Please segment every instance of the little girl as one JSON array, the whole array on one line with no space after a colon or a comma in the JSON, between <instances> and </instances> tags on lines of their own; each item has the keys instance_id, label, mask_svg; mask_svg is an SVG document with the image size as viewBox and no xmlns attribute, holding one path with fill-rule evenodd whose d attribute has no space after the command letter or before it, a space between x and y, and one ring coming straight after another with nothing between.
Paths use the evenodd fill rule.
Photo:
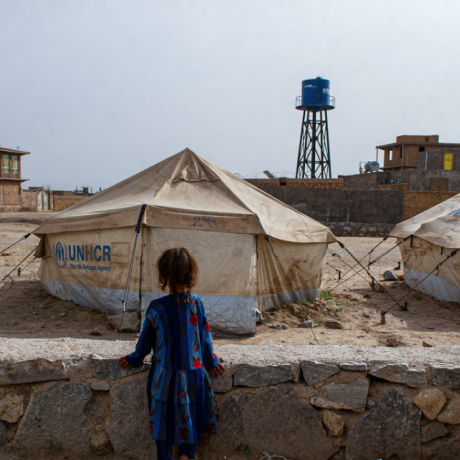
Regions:
<instances>
[{"instance_id":1,"label":"little girl","mask_svg":"<svg viewBox=\"0 0 460 460\"><path fill-rule=\"evenodd\" d=\"M160 283L163 290L169 289L170 294L152 302L147 311L142 331L136 346L136 351L118 360L123 368L140 367L145 357L153 350L152 364L148 379L147 389L151 437L156 440L158 456L158 460L172 460L172 445L180 446L180 460L187 460L194 457L197 444L202 434L206 432L211 435L217 434L212 387L205 369L217 378L225 369L218 357L213 352L212 338L204 307L200 298L190 292L197 282L198 266L193 256L186 248L175 248L164 251L157 263L157 267Z\"/></svg>"}]
</instances>

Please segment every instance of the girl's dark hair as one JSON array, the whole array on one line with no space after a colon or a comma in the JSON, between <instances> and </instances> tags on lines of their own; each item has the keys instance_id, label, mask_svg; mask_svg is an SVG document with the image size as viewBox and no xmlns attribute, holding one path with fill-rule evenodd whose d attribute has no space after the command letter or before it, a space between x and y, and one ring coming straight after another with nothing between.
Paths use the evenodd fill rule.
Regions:
<instances>
[{"instance_id":1,"label":"girl's dark hair","mask_svg":"<svg viewBox=\"0 0 460 460\"><path fill-rule=\"evenodd\" d=\"M185 303L189 303L189 296L193 287L195 286L198 280L198 266L194 257L188 249L181 247L176 247L163 252L157 262L158 278L162 290L166 290L168 282L177 305L179 302L179 298L177 290L177 285L185 285L187 291Z\"/></svg>"}]
</instances>

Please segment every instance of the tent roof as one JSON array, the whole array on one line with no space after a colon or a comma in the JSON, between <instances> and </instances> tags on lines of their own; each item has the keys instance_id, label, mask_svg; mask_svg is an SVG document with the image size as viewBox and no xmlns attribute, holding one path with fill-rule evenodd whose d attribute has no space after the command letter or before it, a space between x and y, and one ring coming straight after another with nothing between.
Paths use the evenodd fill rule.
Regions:
<instances>
[{"instance_id":1,"label":"tent roof","mask_svg":"<svg viewBox=\"0 0 460 460\"><path fill-rule=\"evenodd\" d=\"M330 229L272 197L254 186L203 158L187 148L175 155L55 215L33 232L38 235L45 234L132 226L136 225L142 205L146 203L147 207L142 223L152 227L177 228L196 230L258 234L262 233L260 223L270 236L284 241L316 243L336 241Z\"/></svg>"},{"instance_id":2,"label":"tent roof","mask_svg":"<svg viewBox=\"0 0 460 460\"><path fill-rule=\"evenodd\" d=\"M405 238L412 235L416 236L439 246L449 248L460 248L460 193L453 197L423 212L412 218L398 224L391 232L389 236Z\"/></svg>"}]
</instances>

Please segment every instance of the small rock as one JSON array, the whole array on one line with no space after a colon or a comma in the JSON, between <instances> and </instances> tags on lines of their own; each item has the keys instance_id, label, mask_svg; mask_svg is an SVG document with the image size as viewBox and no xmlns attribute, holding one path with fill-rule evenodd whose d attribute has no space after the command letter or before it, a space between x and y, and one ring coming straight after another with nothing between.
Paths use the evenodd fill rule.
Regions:
<instances>
[{"instance_id":1,"label":"small rock","mask_svg":"<svg viewBox=\"0 0 460 460\"><path fill-rule=\"evenodd\" d=\"M460 389L460 366L451 365L445 364L438 364L436 365L430 365L430 372L432 376L432 381L433 385L442 385L447 386L453 389Z\"/></svg>"},{"instance_id":2,"label":"small rock","mask_svg":"<svg viewBox=\"0 0 460 460\"><path fill-rule=\"evenodd\" d=\"M310 403L314 406L327 409L334 409L338 410L342 409L349 410L360 413L365 411L366 406L369 386L369 382L366 378L361 380L357 380L348 384L342 384L330 383L323 386L316 390L316 395L310 399Z\"/></svg>"},{"instance_id":3,"label":"small rock","mask_svg":"<svg viewBox=\"0 0 460 460\"><path fill-rule=\"evenodd\" d=\"M337 320L327 320L325 324L326 327L333 329L343 329L343 326L341 322Z\"/></svg>"},{"instance_id":4,"label":"small rock","mask_svg":"<svg viewBox=\"0 0 460 460\"><path fill-rule=\"evenodd\" d=\"M122 332L138 332L140 329L141 323L137 312L125 312L121 314L110 316L108 316L108 319L113 328L118 330Z\"/></svg>"},{"instance_id":5,"label":"small rock","mask_svg":"<svg viewBox=\"0 0 460 460\"><path fill-rule=\"evenodd\" d=\"M400 281L404 281L405 280L405 276L403 275L398 275L398 280Z\"/></svg>"},{"instance_id":6,"label":"small rock","mask_svg":"<svg viewBox=\"0 0 460 460\"><path fill-rule=\"evenodd\" d=\"M440 422L450 424L460 424L460 393L454 393L452 399L449 401L444 410L441 414L439 414L437 418Z\"/></svg>"},{"instance_id":7,"label":"small rock","mask_svg":"<svg viewBox=\"0 0 460 460\"><path fill-rule=\"evenodd\" d=\"M375 406L375 402L373 400L369 399L368 399L367 403L367 407L370 408L374 407Z\"/></svg>"},{"instance_id":8,"label":"small rock","mask_svg":"<svg viewBox=\"0 0 460 460\"><path fill-rule=\"evenodd\" d=\"M93 329L90 333L90 335L97 336L101 336L102 334L102 332L97 328Z\"/></svg>"},{"instance_id":9,"label":"small rock","mask_svg":"<svg viewBox=\"0 0 460 460\"><path fill-rule=\"evenodd\" d=\"M47 326L43 324L42 323L41 328L45 328Z\"/></svg>"},{"instance_id":10,"label":"small rock","mask_svg":"<svg viewBox=\"0 0 460 460\"><path fill-rule=\"evenodd\" d=\"M444 406L446 402L446 398L443 392L438 389L427 389L419 393L414 400L414 404L423 412L424 416L430 420L434 420L440 412Z\"/></svg>"},{"instance_id":11,"label":"small rock","mask_svg":"<svg viewBox=\"0 0 460 460\"><path fill-rule=\"evenodd\" d=\"M15 326L16 324L17 323L13 320L12 320L8 322L7 325L8 326Z\"/></svg>"},{"instance_id":12,"label":"small rock","mask_svg":"<svg viewBox=\"0 0 460 460\"><path fill-rule=\"evenodd\" d=\"M376 284L375 289L375 291L381 293L379 292L384 292L384 289L382 285L378 284Z\"/></svg>"},{"instance_id":13,"label":"small rock","mask_svg":"<svg viewBox=\"0 0 460 460\"><path fill-rule=\"evenodd\" d=\"M363 317L369 319L370 319L370 315L366 313L363 313Z\"/></svg>"},{"instance_id":14,"label":"small rock","mask_svg":"<svg viewBox=\"0 0 460 460\"><path fill-rule=\"evenodd\" d=\"M309 345L318 345L314 342L310 342Z\"/></svg>"},{"instance_id":15,"label":"small rock","mask_svg":"<svg viewBox=\"0 0 460 460\"><path fill-rule=\"evenodd\" d=\"M90 439L90 445L92 449L96 454L100 456L104 456L110 454L113 450L112 446L108 437L106 433L102 432L103 433L93 434Z\"/></svg>"},{"instance_id":16,"label":"small rock","mask_svg":"<svg viewBox=\"0 0 460 460\"><path fill-rule=\"evenodd\" d=\"M338 437L343 434L344 424L343 418L339 415L336 414L326 409L323 413L323 423L327 430L329 435L334 437Z\"/></svg>"},{"instance_id":17,"label":"small rock","mask_svg":"<svg viewBox=\"0 0 460 460\"><path fill-rule=\"evenodd\" d=\"M337 366L320 362L312 361L305 361L301 363L302 374L304 378L308 385L312 385L320 381L325 380L329 377L339 372L339 368Z\"/></svg>"},{"instance_id":18,"label":"small rock","mask_svg":"<svg viewBox=\"0 0 460 460\"><path fill-rule=\"evenodd\" d=\"M371 298L371 295L369 294L364 294L364 296L362 297L367 298Z\"/></svg>"},{"instance_id":19,"label":"small rock","mask_svg":"<svg viewBox=\"0 0 460 460\"><path fill-rule=\"evenodd\" d=\"M53 324L55 325L54 326L58 327L59 325L60 327L60 323L58 322Z\"/></svg>"},{"instance_id":20,"label":"small rock","mask_svg":"<svg viewBox=\"0 0 460 460\"><path fill-rule=\"evenodd\" d=\"M416 387L414 388L422 387L427 385L427 379L425 371L416 369L409 368L407 364L403 363L388 364L384 363L380 363L372 366L369 372L372 376L396 383L402 383L410 387Z\"/></svg>"},{"instance_id":21,"label":"small rock","mask_svg":"<svg viewBox=\"0 0 460 460\"><path fill-rule=\"evenodd\" d=\"M384 272L383 276L385 280L390 281L398 281L398 277L390 270L388 270Z\"/></svg>"},{"instance_id":22,"label":"small rock","mask_svg":"<svg viewBox=\"0 0 460 460\"><path fill-rule=\"evenodd\" d=\"M435 421L428 424L421 428L421 440L423 444L437 438L442 437L449 433L449 430L445 426L445 425L437 421Z\"/></svg>"},{"instance_id":23,"label":"small rock","mask_svg":"<svg viewBox=\"0 0 460 460\"><path fill-rule=\"evenodd\" d=\"M106 381L101 381L97 382L91 383L91 388L96 391L109 391L111 387L109 383Z\"/></svg>"},{"instance_id":24,"label":"small rock","mask_svg":"<svg viewBox=\"0 0 460 460\"><path fill-rule=\"evenodd\" d=\"M368 365L367 367L367 363L347 362L349 363L343 363L338 366L343 370L348 371L360 371L364 372L367 371Z\"/></svg>"},{"instance_id":25,"label":"small rock","mask_svg":"<svg viewBox=\"0 0 460 460\"><path fill-rule=\"evenodd\" d=\"M244 386L256 388L280 383L292 380L293 374L291 364L283 364L275 366L254 366L246 364L242 364L237 367L234 373L234 385L239 386Z\"/></svg>"},{"instance_id":26,"label":"small rock","mask_svg":"<svg viewBox=\"0 0 460 460\"><path fill-rule=\"evenodd\" d=\"M0 400L0 419L9 423L16 423L24 413L24 396L14 395L8 394Z\"/></svg>"},{"instance_id":27,"label":"small rock","mask_svg":"<svg viewBox=\"0 0 460 460\"><path fill-rule=\"evenodd\" d=\"M428 342L424 341L422 343L423 347L433 347L433 345Z\"/></svg>"},{"instance_id":28,"label":"small rock","mask_svg":"<svg viewBox=\"0 0 460 460\"><path fill-rule=\"evenodd\" d=\"M62 317L65 317L66 315L65 311L64 313L62 313L58 316Z\"/></svg>"},{"instance_id":29,"label":"small rock","mask_svg":"<svg viewBox=\"0 0 460 460\"><path fill-rule=\"evenodd\" d=\"M301 328L313 328L314 326L314 324L312 320L307 320L307 321L300 323L298 327Z\"/></svg>"},{"instance_id":30,"label":"small rock","mask_svg":"<svg viewBox=\"0 0 460 460\"><path fill-rule=\"evenodd\" d=\"M428 329L434 329L434 327L432 326L428 326Z\"/></svg>"}]
</instances>

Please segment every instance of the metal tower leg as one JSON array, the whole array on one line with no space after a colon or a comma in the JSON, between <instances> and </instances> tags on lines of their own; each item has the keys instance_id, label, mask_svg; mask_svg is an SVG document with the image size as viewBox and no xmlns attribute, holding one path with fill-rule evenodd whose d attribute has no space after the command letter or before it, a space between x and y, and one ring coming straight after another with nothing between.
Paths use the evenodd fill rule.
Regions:
<instances>
[{"instance_id":1,"label":"metal tower leg","mask_svg":"<svg viewBox=\"0 0 460 460\"><path fill-rule=\"evenodd\" d=\"M331 178L331 164L329 146L327 111L305 111L304 110L301 130L296 171L296 178ZM319 117L317 117L317 112L319 112Z\"/></svg>"}]
</instances>

